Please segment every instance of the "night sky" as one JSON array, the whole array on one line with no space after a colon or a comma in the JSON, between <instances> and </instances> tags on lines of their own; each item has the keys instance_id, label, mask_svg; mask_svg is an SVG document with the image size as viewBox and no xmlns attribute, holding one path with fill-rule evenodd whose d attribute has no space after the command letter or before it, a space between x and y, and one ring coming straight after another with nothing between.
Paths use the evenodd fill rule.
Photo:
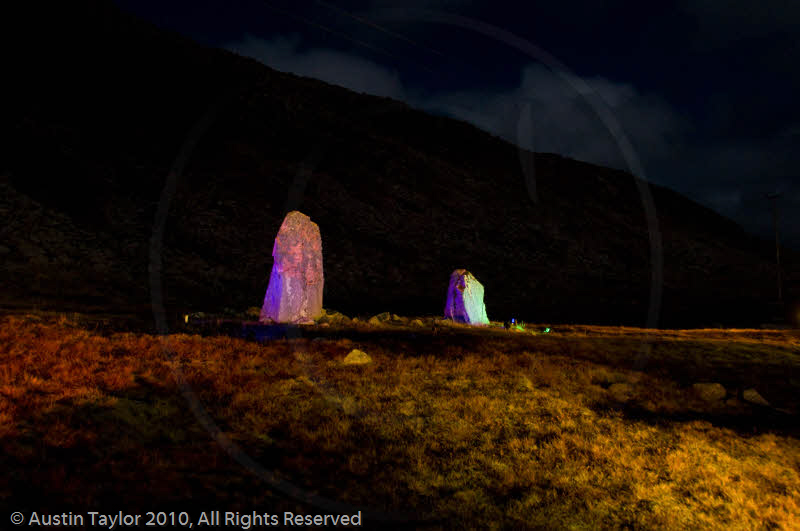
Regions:
<instances>
[{"instance_id":1,"label":"night sky","mask_svg":"<svg viewBox=\"0 0 800 531\"><path fill-rule=\"evenodd\" d=\"M206 45L220 47L253 57L274 68L316 78L358 91L401 100L416 108L456 117L536 152L554 152L577 159L632 171L651 181L670 187L738 222L748 230L774 239L770 204L764 195L779 192L781 242L800 249L800 148L800 3L790 1L686 0L672 4L570 0L555 2L506 4L467 0L342 2L269 0L199 1L116 0L119 6L164 28L176 31ZM594 111L600 100L630 141L641 169L629 166L617 139ZM512 44L516 42L539 51L532 56ZM565 72L579 77L581 82L566 82ZM577 89L585 82L591 93L582 95Z\"/></svg>"}]
</instances>

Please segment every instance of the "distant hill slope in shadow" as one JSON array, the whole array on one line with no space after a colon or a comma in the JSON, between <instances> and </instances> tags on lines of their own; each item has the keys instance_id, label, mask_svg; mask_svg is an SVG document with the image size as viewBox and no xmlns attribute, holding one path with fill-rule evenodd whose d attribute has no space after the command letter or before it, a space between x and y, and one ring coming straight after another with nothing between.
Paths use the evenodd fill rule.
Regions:
<instances>
[{"instance_id":1,"label":"distant hill slope in shadow","mask_svg":"<svg viewBox=\"0 0 800 531\"><path fill-rule=\"evenodd\" d=\"M170 168L195 123L212 108L217 109L188 156L169 206L163 255L165 295L169 311L260 306L269 276L273 240L286 209L299 208L321 227L325 264L325 306L353 314L388 310L408 314L442 313L450 271L467 267L484 285L490 319L517 317L532 321L644 325L650 303L651 253L645 206L631 174L548 154L533 155L538 203L531 201L516 147L463 122L423 113L396 101L356 93L318 81L279 72L228 52L206 48L119 11L111 2L94 0L74 3L28 2L5 20L10 32L34 35L8 65L14 93L4 104L9 140L2 162L3 269L7 281L0 304L113 309L122 306L150 311L149 248L155 211ZM775 291L774 246L745 233L738 225L668 189L652 185L664 267L662 326L763 323ZM786 293L797 300L799 256L785 251Z\"/></svg>"}]
</instances>

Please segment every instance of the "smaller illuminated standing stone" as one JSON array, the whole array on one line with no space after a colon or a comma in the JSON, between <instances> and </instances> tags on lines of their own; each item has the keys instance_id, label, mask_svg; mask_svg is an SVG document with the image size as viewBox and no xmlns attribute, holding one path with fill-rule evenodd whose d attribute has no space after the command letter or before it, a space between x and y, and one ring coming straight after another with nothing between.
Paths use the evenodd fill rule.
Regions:
<instances>
[{"instance_id":1,"label":"smaller illuminated standing stone","mask_svg":"<svg viewBox=\"0 0 800 531\"><path fill-rule=\"evenodd\" d=\"M453 321L475 325L488 325L489 321L483 300L484 292L484 286L470 273L464 269L455 269L451 275L447 295L447 300L444 313L444 317Z\"/></svg>"},{"instance_id":2,"label":"smaller illuminated standing stone","mask_svg":"<svg viewBox=\"0 0 800 531\"><path fill-rule=\"evenodd\" d=\"M260 322L294 323L312 323L322 315L323 275L322 247L319 226L299 211L292 211L287 214L276 236L272 255L274 260L270 278L260 315Z\"/></svg>"}]
</instances>

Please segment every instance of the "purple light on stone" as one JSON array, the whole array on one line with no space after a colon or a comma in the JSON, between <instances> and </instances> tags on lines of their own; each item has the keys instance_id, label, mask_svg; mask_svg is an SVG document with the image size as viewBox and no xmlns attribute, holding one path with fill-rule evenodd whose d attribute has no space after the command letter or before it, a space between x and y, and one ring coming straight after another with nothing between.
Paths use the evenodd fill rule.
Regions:
<instances>
[{"instance_id":1,"label":"purple light on stone","mask_svg":"<svg viewBox=\"0 0 800 531\"><path fill-rule=\"evenodd\" d=\"M451 275L447 295L447 299L444 314L445 318L458 322L481 326L490 324L486 311L485 305L483 301L484 289L481 283L470 273L464 269L455 269Z\"/></svg>"},{"instance_id":2,"label":"purple light on stone","mask_svg":"<svg viewBox=\"0 0 800 531\"><path fill-rule=\"evenodd\" d=\"M269 322L303 324L312 323L322 315L322 298L324 279L323 270L321 238L318 225L312 222L309 217L298 211L292 211L287 214L276 236L272 255L274 261L260 316L260 322Z\"/></svg>"}]
</instances>

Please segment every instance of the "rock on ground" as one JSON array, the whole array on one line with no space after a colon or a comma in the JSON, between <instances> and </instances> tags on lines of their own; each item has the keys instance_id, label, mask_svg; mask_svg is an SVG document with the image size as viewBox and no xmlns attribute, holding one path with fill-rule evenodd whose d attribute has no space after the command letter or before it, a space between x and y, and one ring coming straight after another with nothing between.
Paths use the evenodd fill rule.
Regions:
<instances>
[{"instance_id":1,"label":"rock on ground","mask_svg":"<svg viewBox=\"0 0 800 531\"><path fill-rule=\"evenodd\" d=\"M692 385L692 392L701 399L708 402L713 402L721 400L725 397L727 393L725 387L718 383L696 383Z\"/></svg>"},{"instance_id":2,"label":"rock on ground","mask_svg":"<svg viewBox=\"0 0 800 531\"><path fill-rule=\"evenodd\" d=\"M520 390L530 391L535 389L534 385L530 379L525 375L520 374L518 380L518 386Z\"/></svg>"},{"instance_id":3,"label":"rock on ground","mask_svg":"<svg viewBox=\"0 0 800 531\"><path fill-rule=\"evenodd\" d=\"M343 364L348 365L358 365L367 364L372 361L371 357L363 351L357 349L353 349L343 360Z\"/></svg>"},{"instance_id":4,"label":"rock on ground","mask_svg":"<svg viewBox=\"0 0 800 531\"><path fill-rule=\"evenodd\" d=\"M489 321L483 299L484 295L484 287L471 273L464 269L455 269L451 275L448 289L444 317L453 321L475 325L488 325Z\"/></svg>"},{"instance_id":5,"label":"rock on ground","mask_svg":"<svg viewBox=\"0 0 800 531\"><path fill-rule=\"evenodd\" d=\"M388 312L383 312L369 318L365 321L361 321L370 325L375 326L380 326L388 324L391 322L391 314ZM352 320L355 321L355 318Z\"/></svg>"},{"instance_id":6,"label":"rock on ground","mask_svg":"<svg viewBox=\"0 0 800 531\"><path fill-rule=\"evenodd\" d=\"M317 319L317 323L321 325L327 323L331 325L338 325L347 324L351 321L347 316L339 312L331 310L322 309L322 315Z\"/></svg>"},{"instance_id":7,"label":"rock on ground","mask_svg":"<svg viewBox=\"0 0 800 531\"><path fill-rule=\"evenodd\" d=\"M751 388L743 391L742 398L747 402L758 405L765 406L770 406L770 403L765 399L764 399L755 389Z\"/></svg>"},{"instance_id":8,"label":"rock on ground","mask_svg":"<svg viewBox=\"0 0 800 531\"><path fill-rule=\"evenodd\" d=\"M318 225L312 222L309 217L296 210L287 214L275 239L272 255L274 260L270 278L259 319L264 322L274 321L280 323L312 323L322 315L323 271L321 238Z\"/></svg>"},{"instance_id":9,"label":"rock on ground","mask_svg":"<svg viewBox=\"0 0 800 531\"><path fill-rule=\"evenodd\" d=\"M615 400L622 402L626 401L631 398L631 396L633 393L633 388L631 384L627 383L615 383L609 386L608 390Z\"/></svg>"}]
</instances>

